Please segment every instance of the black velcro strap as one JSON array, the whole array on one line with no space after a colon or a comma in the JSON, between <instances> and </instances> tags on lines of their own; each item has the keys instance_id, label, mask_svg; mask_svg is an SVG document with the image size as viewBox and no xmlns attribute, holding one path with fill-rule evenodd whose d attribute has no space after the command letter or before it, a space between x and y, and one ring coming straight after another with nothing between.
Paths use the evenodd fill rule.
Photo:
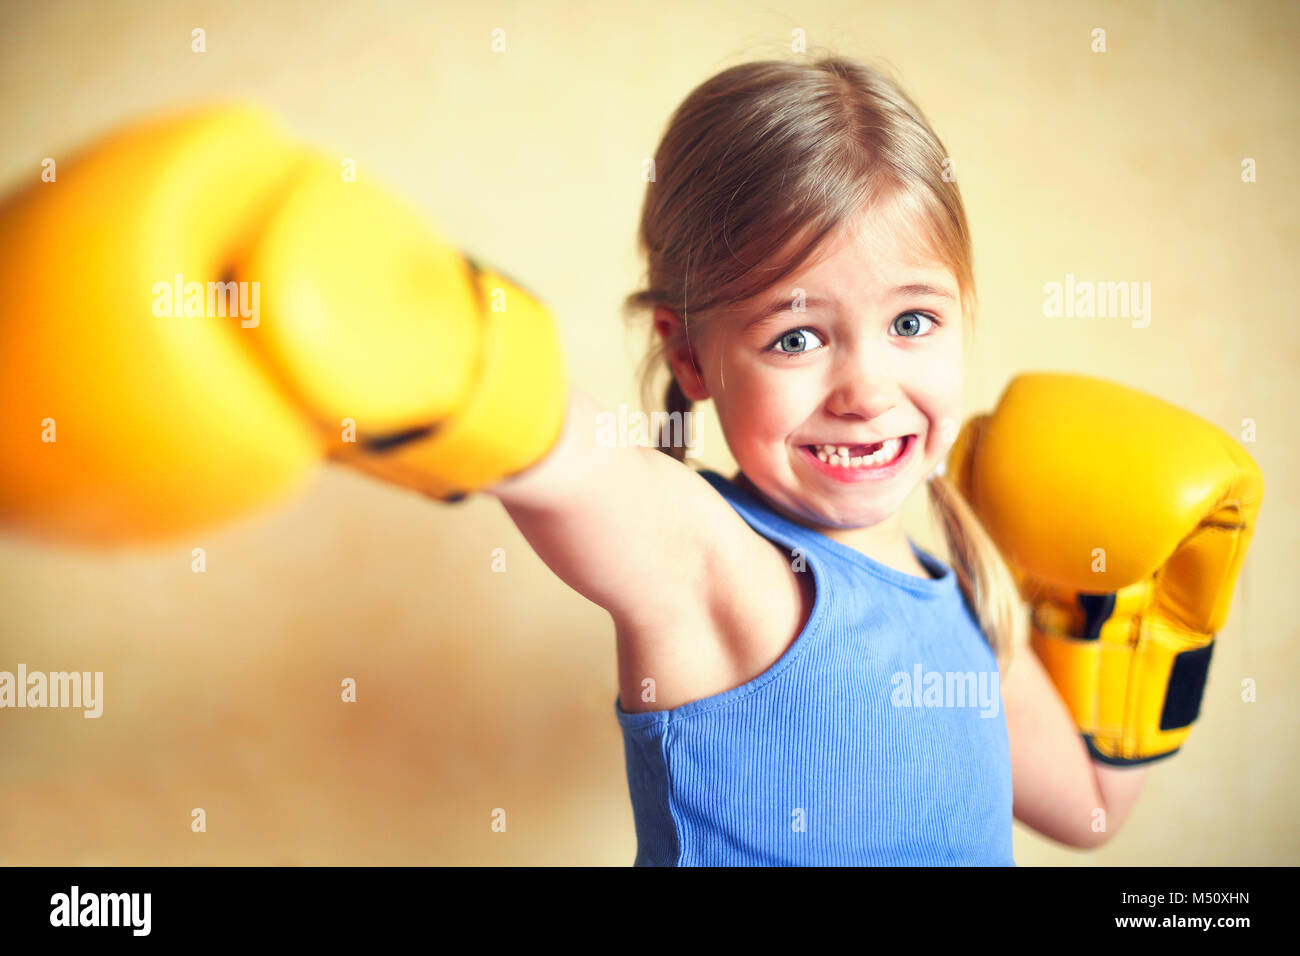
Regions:
<instances>
[{"instance_id":1,"label":"black velcro strap","mask_svg":"<svg viewBox=\"0 0 1300 956\"><path fill-rule=\"evenodd\" d=\"M1102 626L1111 618L1116 604L1116 595L1112 593L1093 594L1079 593L1076 597L1076 601L1086 618L1082 633L1078 635L1078 639L1091 640L1098 640Z\"/></svg>"},{"instance_id":2,"label":"black velcro strap","mask_svg":"<svg viewBox=\"0 0 1300 956\"><path fill-rule=\"evenodd\" d=\"M1132 767L1147 764L1168 758L1178 751L1176 749L1159 754L1142 757L1130 758L1116 757L1103 754L1095 745L1089 736L1085 734L1082 737L1092 758L1093 759L1111 766L1124 767Z\"/></svg>"},{"instance_id":3,"label":"black velcro strap","mask_svg":"<svg viewBox=\"0 0 1300 956\"><path fill-rule=\"evenodd\" d=\"M1161 732L1186 727L1197 719L1207 677L1213 645L1212 641L1204 647L1181 652L1175 659L1172 667L1159 726Z\"/></svg>"}]
</instances>

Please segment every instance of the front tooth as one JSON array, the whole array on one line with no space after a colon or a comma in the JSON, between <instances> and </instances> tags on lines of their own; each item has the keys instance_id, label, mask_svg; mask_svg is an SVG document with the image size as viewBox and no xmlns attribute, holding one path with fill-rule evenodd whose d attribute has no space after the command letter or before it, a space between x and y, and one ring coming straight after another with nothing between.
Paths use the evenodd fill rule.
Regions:
<instances>
[{"instance_id":1,"label":"front tooth","mask_svg":"<svg viewBox=\"0 0 1300 956\"><path fill-rule=\"evenodd\" d=\"M822 445L814 446L818 458L824 462L841 467L859 467L876 465L895 457L901 446L902 439L888 439L875 453L861 456L849 456L847 446Z\"/></svg>"},{"instance_id":2,"label":"front tooth","mask_svg":"<svg viewBox=\"0 0 1300 956\"><path fill-rule=\"evenodd\" d=\"M901 439L891 439L883 444L881 449L877 453L882 461L890 460L896 456L901 446Z\"/></svg>"}]
</instances>

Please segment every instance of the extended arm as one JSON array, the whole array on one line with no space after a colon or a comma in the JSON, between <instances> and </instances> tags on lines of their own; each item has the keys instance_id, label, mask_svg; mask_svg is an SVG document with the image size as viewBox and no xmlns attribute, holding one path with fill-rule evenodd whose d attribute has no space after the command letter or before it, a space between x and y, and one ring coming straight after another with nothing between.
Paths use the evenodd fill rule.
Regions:
<instances>
[{"instance_id":1,"label":"extended arm","mask_svg":"<svg viewBox=\"0 0 1300 956\"><path fill-rule=\"evenodd\" d=\"M719 560L736 560L747 538L747 529L701 475L652 447L610 446L597 440L599 407L586 393L573 389L561 439L547 457L522 474L484 489L499 499L532 548L564 582L609 612L616 622L644 631L671 627L704 614L709 603L710 568Z\"/></svg>"}]
</instances>

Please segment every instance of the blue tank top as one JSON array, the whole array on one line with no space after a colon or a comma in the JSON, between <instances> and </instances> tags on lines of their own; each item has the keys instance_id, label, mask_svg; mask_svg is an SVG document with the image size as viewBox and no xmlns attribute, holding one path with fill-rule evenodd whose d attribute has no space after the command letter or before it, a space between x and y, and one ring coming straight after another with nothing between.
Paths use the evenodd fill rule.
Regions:
<instances>
[{"instance_id":1,"label":"blue tank top","mask_svg":"<svg viewBox=\"0 0 1300 956\"><path fill-rule=\"evenodd\" d=\"M792 565L814 575L817 596L809 619L797 638L768 670L741 686L664 711L626 713L616 695L615 712L623 734L626 768L638 846L635 865L928 865L1013 866L1010 754L996 659L964 600L953 570L908 539L911 549L932 576L924 579L896 570L809 528L794 523L715 471L700 472L756 532L790 552Z\"/></svg>"}]
</instances>

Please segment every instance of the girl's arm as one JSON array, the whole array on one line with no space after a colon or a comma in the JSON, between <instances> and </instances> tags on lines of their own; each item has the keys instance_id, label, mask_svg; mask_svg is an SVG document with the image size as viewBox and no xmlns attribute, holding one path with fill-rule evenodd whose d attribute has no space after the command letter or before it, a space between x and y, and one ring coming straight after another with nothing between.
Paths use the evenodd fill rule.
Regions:
<instances>
[{"instance_id":1,"label":"girl's arm","mask_svg":"<svg viewBox=\"0 0 1300 956\"><path fill-rule=\"evenodd\" d=\"M1031 649L1019 649L1002 684L1011 755L1015 818L1057 841L1075 848L1094 848L1106 842L1125 822L1145 782L1147 767L1118 768L1093 761L1063 700ZM1094 830L1094 820L1100 820L1105 829Z\"/></svg>"},{"instance_id":2,"label":"girl's arm","mask_svg":"<svg viewBox=\"0 0 1300 956\"><path fill-rule=\"evenodd\" d=\"M709 608L710 571L719 561L732 562L745 555L747 527L701 475L653 447L608 447L598 442L597 415L601 410L591 398L572 389L563 433L547 457L520 475L483 490L499 499L536 553L569 586L608 611L617 623L642 632L699 621Z\"/></svg>"}]
</instances>

